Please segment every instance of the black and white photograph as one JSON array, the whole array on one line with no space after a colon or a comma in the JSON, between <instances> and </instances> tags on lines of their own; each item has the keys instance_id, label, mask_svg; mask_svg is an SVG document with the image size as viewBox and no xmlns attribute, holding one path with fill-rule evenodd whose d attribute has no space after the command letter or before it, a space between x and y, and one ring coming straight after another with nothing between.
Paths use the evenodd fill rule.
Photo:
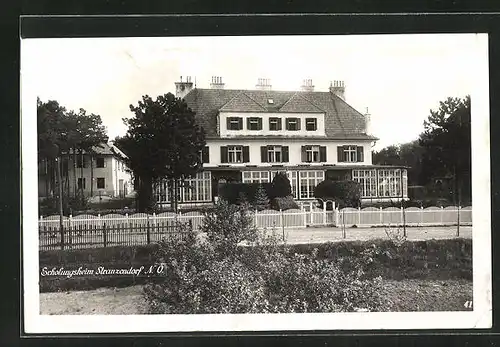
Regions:
<instances>
[{"instance_id":1,"label":"black and white photograph","mask_svg":"<svg viewBox=\"0 0 500 347\"><path fill-rule=\"evenodd\" d=\"M21 119L22 135L24 316L27 333L296 331L404 329L466 329L491 327L491 259L488 58L488 34L434 34L51 38L21 40Z\"/></svg>"}]
</instances>

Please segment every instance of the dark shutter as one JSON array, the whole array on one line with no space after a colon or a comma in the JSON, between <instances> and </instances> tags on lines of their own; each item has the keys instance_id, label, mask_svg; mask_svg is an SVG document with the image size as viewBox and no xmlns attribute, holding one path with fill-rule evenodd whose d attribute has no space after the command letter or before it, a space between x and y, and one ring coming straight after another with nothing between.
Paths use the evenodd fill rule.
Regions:
<instances>
[{"instance_id":1,"label":"dark shutter","mask_svg":"<svg viewBox=\"0 0 500 347\"><path fill-rule=\"evenodd\" d=\"M249 118L247 118L247 130L250 130L251 128L251 119Z\"/></svg>"},{"instance_id":2,"label":"dark shutter","mask_svg":"<svg viewBox=\"0 0 500 347\"><path fill-rule=\"evenodd\" d=\"M243 118L238 118L239 126L239 130L242 130L243 128Z\"/></svg>"},{"instance_id":3,"label":"dark shutter","mask_svg":"<svg viewBox=\"0 0 500 347\"><path fill-rule=\"evenodd\" d=\"M281 118L277 118L277 130L282 130L282 120Z\"/></svg>"},{"instance_id":4,"label":"dark shutter","mask_svg":"<svg viewBox=\"0 0 500 347\"><path fill-rule=\"evenodd\" d=\"M327 161L326 150L326 146L320 146L319 151L320 162L325 162Z\"/></svg>"},{"instance_id":5,"label":"dark shutter","mask_svg":"<svg viewBox=\"0 0 500 347\"><path fill-rule=\"evenodd\" d=\"M249 154L249 146L243 146L242 150L243 154L243 161L244 163L248 163L250 161Z\"/></svg>"},{"instance_id":6,"label":"dark shutter","mask_svg":"<svg viewBox=\"0 0 500 347\"><path fill-rule=\"evenodd\" d=\"M227 146L221 146L221 159L220 157L221 163L228 163L228 151Z\"/></svg>"},{"instance_id":7,"label":"dark shutter","mask_svg":"<svg viewBox=\"0 0 500 347\"><path fill-rule=\"evenodd\" d=\"M301 128L301 118L296 118L296 119L297 128L295 129L300 130Z\"/></svg>"},{"instance_id":8,"label":"dark shutter","mask_svg":"<svg viewBox=\"0 0 500 347\"><path fill-rule=\"evenodd\" d=\"M364 155L363 147L361 146L357 146L357 161L359 162L363 162L364 160L363 153Z\"/></svg>"},{"instance_id":9,"label":"dark shutter","mask_svg":"<svg viewBox=\"0 0 500 347\"><path fill-rule=\"evenodd\" d=\"M288 118L285 119L286 125L285 123L286 130L290 130L290 119Z\"/></svg>"},{"instance_id":10,"label":"dark shutter","mask_svg":"<svg viewBox=\"0 0 500 347\"><path fill-rule=\"evenodd\" d=\"M340 162L344 162L344 155L343 146L338 146L337 149L337 161Z\"/></svg>"},{"instance_id":11,"label":"dark shutter","mask_svg":"<svg viewBox=\"0 0 500 347\"><path fill-rule=\"evenodd\" d=\"M287 146L282 146L282 162L286 163L289 162L289 147Z\"/></svg>"},{"instance_id":12,"label":"dark shutter","mask_svg":"<svg viewBox=\"0 0 500 347\"><path fill-rule=\"evenodd\" d=\"M302 162L306 162L306 146L301 146L301 160Z\"/></svg>"},{"instance_id":13,"label":"dark shutter","mask_svg":"<svg viewBox=\"0 0 500 347\"><path fill-rule=\"evenodd\" d=\"M229 116L226 120L226 129L229 130L231 129L231 119Z\"/></svg>"},{"instance_id":14,"label":"dark shutter","mask_svg":"<svg viewBox=\"0 0 500 347\"><path fill-rule=\"evenodd\" d=\"M202 163L209 163L210 159L209 161L209 147L207 146L205 146L202 151Z\"/></svg>"},{"instance_id":15,"label":"dark shutter","mask_svg":"<svg viewBox=\"0 0 500 347\"><path fill-rule=\"evenodd\" d=\"M264 163L268 162L268 153L267 146L261 146L261 162Z\"/></svg>"},{"instance_id":16,"label":"dark shutter","mask_svg":"<svg viewBox=\"0 0 500 347\"><path fill-rule=\"evenodd\" d=\"M258 130L262 130L262 118L258 118Z\"/></svg>"}]
</instances>

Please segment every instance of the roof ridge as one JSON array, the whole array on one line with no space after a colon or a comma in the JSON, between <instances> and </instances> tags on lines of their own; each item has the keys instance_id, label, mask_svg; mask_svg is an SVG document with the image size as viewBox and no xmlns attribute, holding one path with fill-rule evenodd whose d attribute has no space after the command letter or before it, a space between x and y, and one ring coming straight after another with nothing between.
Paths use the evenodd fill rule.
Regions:
<instances>
[{"instance_id":1,"label":"roof ridge","mask_svg":"<svg viewBox=\"0 0 500 347\"><path fill-rule=\"evenodd\" d=\"M261 107L264 111L267 111L267 109L253 98L250 96L249 96L245 91L241 93L245 95L249 98L255 103Z\"/></svg>"},{"instance_id":2,"label":"roof ridge","mask_svg":"<svg viewBox=\"0 0 500 347\"><path fill-rule=\"evenodd\" d=\"M262 110L267 111L267 109L265 108L259 103L243 91L241 91L218 109L221 110L222 110L228 105L242 95L246 96L249 99L255 104L261 108Z\"/></svg>"}]
</instances>

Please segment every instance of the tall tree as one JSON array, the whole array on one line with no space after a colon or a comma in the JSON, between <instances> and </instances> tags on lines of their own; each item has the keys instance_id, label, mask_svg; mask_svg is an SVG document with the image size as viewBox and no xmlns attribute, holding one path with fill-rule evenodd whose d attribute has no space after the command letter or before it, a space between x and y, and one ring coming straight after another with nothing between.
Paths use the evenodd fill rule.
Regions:
<instances>
[{"instance_id":1,"label":"tall tree","mask_svg":"<svg viewBox=\"0 0 500 347\"><path fill-rule=\"evenodd\" d=\"M454 186L453 190L455 202L459 203L464 200L470 200L471 194L471 130L470 123L471 119L470 106L470 95L463 98L448 98L440 103L438 110L431 110L428 119L424 123L425 131L420 135L419 144L426 149L423 156L422 168L423 180L430 181L433 177L444 176L450 176L453 178Z\"/></svg>"},{"instance_id":2,"label":"tall tree","mask_svg":"<svg viewBox=\"0 0 500 347\"><path fill-rule=\"evenodd\" d=\"M176 98L170 93L158 97L154 100L146 95L139 101L137 106L130 105L130 109L134 114L134 118L124 119L124 123L129 127L125 136L117 139L116 144L128 157L126 161L138 182L138 211L150 211L154 208L153 193L153 184L159 180L164 179L168 180L171 200L174 211L178 210L178 200L180 189L185 180L194 176L202 169L201 152L206 143L204 129L196 123L195 114L182 99Z\"/></svg>"}]
</instances>

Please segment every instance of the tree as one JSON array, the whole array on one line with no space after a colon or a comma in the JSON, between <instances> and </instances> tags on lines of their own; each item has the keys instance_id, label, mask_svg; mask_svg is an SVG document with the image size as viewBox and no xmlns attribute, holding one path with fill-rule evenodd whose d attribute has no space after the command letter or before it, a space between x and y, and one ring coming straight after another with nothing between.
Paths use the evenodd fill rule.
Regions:
<instances>
[{"instance_id":1,"label":"tree","mask_svg":"<svg viewBox=\"0 0 500 347\"><path fill-rule=\"evenodd\" d=\"M291 195L292 194L291 185L290 181L285 173L281 172L280 172L275 175L275 176L272 182L273 188L273 193L274 197L286 197Z\"/></svg>"},{"instance_id":2,"label":"tree","mask_svg":"<svg viewBox=\"0 0 500 347\"><path fill-rule=\"evenodd\" d=\"M269 208L270 203L269 198L263 186L259 185L256 191L256 193L254 199L254 205L257 210L263 210Z\"/></svg>"},{"instance_id":3,"label":"tree","mask_svg":"<svg viewBox=\"0 0 500 347\"><path fill-rule=\"evenodd\" d=\"M169 191L174 211L178 210L178 200L180 189L185 180L194 176L202 169L201 152L206 143L204 129L196 123L195 114L182 99L176 98L173 94L169 93L158 97L154 100L146 94L139 102L137 106L130 105L130 110L134 113L135 117L123 120L128 127L128 131L124 137L117 139L117 146L121 148L128 157L126 161L138 183L138 211L149 211L153 209L153 184L159 180L164 179L168 181Z\"/></svg>"},{"instance_id":4,"label":"tree","mask_svg":"<svg viewBox=\"0 0 500 347\"><path fill-rule=\"evenodd\" d=\"M463 99L450 97L440 103L438 110L431 110L428 118L424 123L424 132L420 135L419 143L425 150L423 154L422 167L422 179L428 183L434 178L451 176L454 182L453 193L455 203L460 203L462 199L470 200L471 194L471 157L470 96L467 96Z\"/></svg>"},{"instance_id":5,"label":"tree","mask_svg":"<svg viewBox=\"0 0 500 347\"><path fill-rule=\"evenodd\" d=\"M324 180L317 185L314 190L314 197L325 201L330 200L335 201L336 205L341 208L346 207L359 207L360 205L361 194L360 183L350 180L340 181Z\"/></svg>"}]
</instances>

